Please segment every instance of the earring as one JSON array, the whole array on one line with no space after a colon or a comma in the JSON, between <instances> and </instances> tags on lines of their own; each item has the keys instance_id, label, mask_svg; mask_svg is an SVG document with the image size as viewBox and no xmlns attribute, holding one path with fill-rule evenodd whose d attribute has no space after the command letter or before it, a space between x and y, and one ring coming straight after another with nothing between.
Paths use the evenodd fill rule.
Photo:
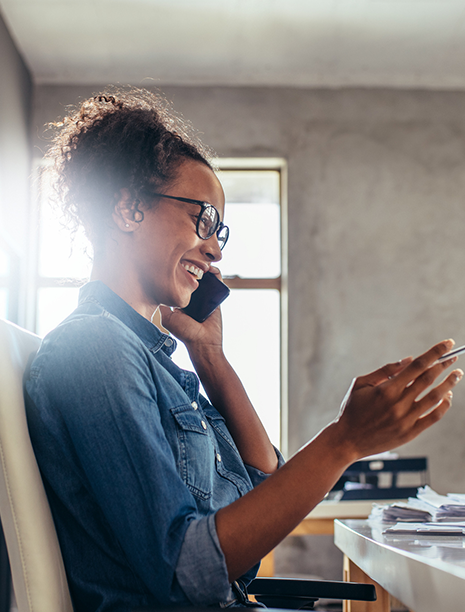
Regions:
<instances>
[{"instance_id":1,"label":"earring","mask_svg":"<svg viewBox=\"0 0 465 612\"><path fill-rule=\"evenodd\" d=\"M125 225L126 228L129 228L129 224L127 222Z\"/></svg>"}]
</instances>

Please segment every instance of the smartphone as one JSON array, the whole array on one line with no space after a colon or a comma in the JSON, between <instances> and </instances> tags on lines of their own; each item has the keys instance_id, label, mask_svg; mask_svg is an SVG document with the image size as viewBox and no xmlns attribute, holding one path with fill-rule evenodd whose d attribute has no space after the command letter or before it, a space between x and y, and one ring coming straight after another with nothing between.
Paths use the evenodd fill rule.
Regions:
<instances>
[{"instance_id":1,"label":"smartphone","mask_svg":"<svg viewBox=\"0 0 465 612\"><path fill-rule=\"evenodd\" d=\"M197 321L203 323L226 298L230 293L230 289L214 274L210 272L206 272L203 277L199 282L199 286L192 294L190 302L187 307L182 309L182 311Z\"/></svg>"},{"instance_id":2,"label":"smartphone","mask_svg":"<svg viewBox=\"0 0 465 612\"><path fill-rule=\"evenodd\" d=\"M461 346L461 347L455 349L447 353L442 356L436 361L441 362L442 362L455 356L458 356L464 353L465 353L465 346Z\"/></svg>"}]
</instances>

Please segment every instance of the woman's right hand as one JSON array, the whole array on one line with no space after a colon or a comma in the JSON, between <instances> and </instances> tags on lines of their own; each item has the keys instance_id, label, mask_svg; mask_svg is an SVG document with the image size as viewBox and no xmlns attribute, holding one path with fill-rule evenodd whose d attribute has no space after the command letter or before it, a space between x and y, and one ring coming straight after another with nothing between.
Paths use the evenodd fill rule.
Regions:
<instances>
[{"instance_id":1,"label":"woman's right hand","mask_svg":"<svg viewBox=\"0 0 465 612\"><path fill-rule=\"evenodd\" d=\"M392 449L411 440L442 417L451 405L451 389L462 379L463 371L455 370L431 390L427 390L447 367L455 362L456 358L438 364L436 360L452 348L454 342L449 340L438 344L416 359L407 358L397 363L387 365L367 375L355 379L343 403L338 417L265 481L244 496L217 512L216 523L219 541L226 559L230 580L236 579L273 548L321 501L351 463L366 456Z\"/></svg>"},{"instance_id":2,"label":"woman's right hand","mask_svg":"<svg viewBox=\"0 0 465 612\"><path fill-rule=\"evenodd\" d=\"M455 343L451 340L446 340L436 345L415 359L410 357L394 364L389 364L369 374L356 378L343 401L339 414L333 426L338 428L347 444L351 445L355 456L354 460L391 449L408 442L442 418L452 404L452 388L462 379L463 371L459 369L454 370L442 381L424 395L422 395L434 382L442 372L456 361L456 357L438 364L437 359L450 350Z\"/></svg>"}]
</instances>

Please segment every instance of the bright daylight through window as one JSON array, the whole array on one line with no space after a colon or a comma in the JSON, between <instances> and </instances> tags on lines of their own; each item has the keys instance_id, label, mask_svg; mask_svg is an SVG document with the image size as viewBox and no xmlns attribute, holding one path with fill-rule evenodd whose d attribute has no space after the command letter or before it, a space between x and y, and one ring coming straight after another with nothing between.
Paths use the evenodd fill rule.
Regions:
<instances>
[{"instance_id":1,"label":"bright daylight through window","mask_svg":"<svg viewBox=\"0 0 465 612\"><path fill-rule=\"evenodd\" d=\"M230 237L219 266L231 291L230 297L222 304L225 353L240 377L274 444L282 448L284 409L282 399L285 395L282 382L285 378L284 355L285 348L283 319L282 258L284 167L282 160L247 160L236 159L222 161L219 176L226 194L225 223L230 227ZM42 336L54 327L76 307L79 286L90 276L91 260L85 238L78 233L72 240L48 202L46 185L42 184L38 213L37 270L33 282L37 308L32 315L37 333ZM173 358L182 367L192 369L185 347L179 344Z\"/></svg>"}]
</instances>

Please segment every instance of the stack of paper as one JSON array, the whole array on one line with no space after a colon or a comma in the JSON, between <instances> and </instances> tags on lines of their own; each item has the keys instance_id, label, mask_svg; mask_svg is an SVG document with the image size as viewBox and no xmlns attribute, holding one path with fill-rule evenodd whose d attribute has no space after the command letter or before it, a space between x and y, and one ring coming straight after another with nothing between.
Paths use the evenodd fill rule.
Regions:
<instances>
[{"instance_id":1,"label":"stack of paper","mask_svg":"<svg viewBox=\"0 0 465 612\"><path fill-rule=\"evenodd\" d=\"M465 521L465 495L457 494L449 494L446 496L440 495L435 492L429 487L423 487L418 490L417 499L423 503L423 508L427 509L432 508L435 522L449 521L458 522Z\"/></svg>"},{"instance_id":2,"label":"stack of paper","mask_svg":"<svg viewBox=\"0 0 465 612\"><path fill-rule=\"evenodd\" d=\"M373 509L370 515L370 519L380 520L383 522L396 522L400 521L405 522L411 522L415 523L431 521L433 517L429 511L416 507L412 504L403 502L397 502L392 504L381 506L374 504Z\"/></svg>"},{"instance_id":3,"label":"stack of paper","mask_svg":"<svg viewBox=\"0 0 465 612\"><path fill-rule=\"evenodd\" d=\"M447 496L439 495L428 486L418 488L417 498L408 498L408 502L395 502L391 504L381 506L376 504L373 505L373 509L370 515L370 520L385 522L432 522L436 523L443 522L465 522L465 495L461 494L448 494Z\"/></svg>"},{"instance_id":4,"label":"stack of paper","mask_svg":"<svg viewBox=\"0 0 465 612\"><path fill-rule=\"evenodd\" d=\"M408 523L400 522L386 529L383 533L406 534L429 535L437 535L448 536L452 535L459 536L465 535L465 522L457 523L439 523L435 522L423 523Z\"/></svg>"}]
</instances>

